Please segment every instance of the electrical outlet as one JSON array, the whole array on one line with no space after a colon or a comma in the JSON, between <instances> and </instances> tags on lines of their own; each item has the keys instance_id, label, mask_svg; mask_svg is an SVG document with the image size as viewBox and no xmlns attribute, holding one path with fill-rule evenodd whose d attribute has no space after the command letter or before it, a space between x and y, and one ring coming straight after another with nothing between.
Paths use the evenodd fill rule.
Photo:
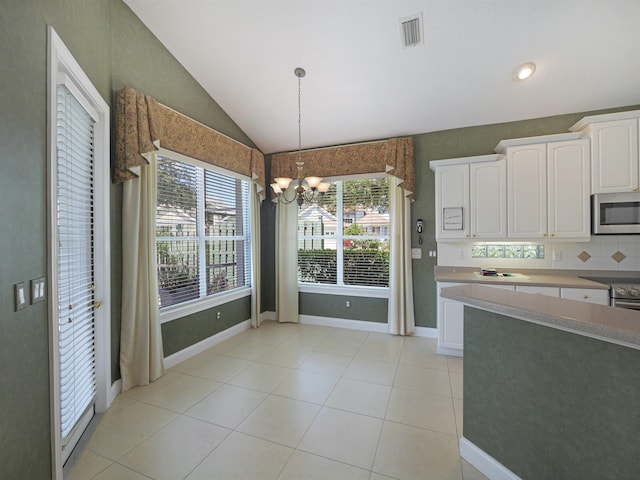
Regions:
<instances>
[{"instance_id":1,"label":"electrical outlet","mask_svg":"<svg viewBox=\"0 0 640 480\"><path fill-rule=\"evenodd\" d=\"M345 303L346 308L350 308L351 307L351 303L348 299Z\"/></svg>"},{"instance_id":2,"label":"electrical outlet","mask_svg":"<svg viewBox=\"0 0 640 480\"><path fill-rule=\"evenodd\" d=\"M216 315L216 319L219 320L221 319L221 312L217 312Z\"/></svg>"}]
</instances>

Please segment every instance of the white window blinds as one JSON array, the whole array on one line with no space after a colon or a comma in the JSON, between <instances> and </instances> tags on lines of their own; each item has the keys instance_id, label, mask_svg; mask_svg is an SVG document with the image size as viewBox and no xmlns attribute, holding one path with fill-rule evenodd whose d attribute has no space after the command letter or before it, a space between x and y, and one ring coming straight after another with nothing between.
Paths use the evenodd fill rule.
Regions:
<instances>
[{"instance_id":1,"label":"white window blinds","mask_svg":"<svg viewBox=\"0 0 640 480\"><path fill-rule=\"evenodd\" d=\"M59 84L57 92L57 203L58 283L60 372L61 433L63 439L68 436L83 413L94 404L96 392L95 369L94 276L93 266L94 244L93 228L94 160L94 121L65 86Z\"/></svg>"},{"instance_id":2,"label":"white window blinds","mask_svg":"<svg viewBox=\"0 0 640 480\"><path fill-rule=\"evenodd\" d=\"M157 228L157 247L160 308L167 307L241 287L250 286L250 270L249 187L249 182L187 163L167 158L158 158Z\"/></svg>"},{"instance_id":3,"label":"white window blinds","mask_svg":"<svg viewBox=\"0 0 640 480\"><path fill-rule=\"evenodd\" d=\"M379 178L342 181L334 182L321 202L317 204L305 204L300 208L298 216L298 264L299 282L304 283L382 287L388 287L389 265L389 184L387 176Z\"/></svg>"}]
</instances>

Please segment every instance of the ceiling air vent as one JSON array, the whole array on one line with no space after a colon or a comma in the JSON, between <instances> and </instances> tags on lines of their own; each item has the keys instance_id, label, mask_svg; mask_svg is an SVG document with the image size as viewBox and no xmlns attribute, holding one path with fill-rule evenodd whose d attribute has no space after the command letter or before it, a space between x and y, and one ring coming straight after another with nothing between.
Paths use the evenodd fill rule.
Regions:
<instances>
[{"instance_id":1,"label":"ceiling air vent","mask_svg":"<svg viewBox=\"0 0 640 480\"><path fill-rule=\"evenodd\" d=\"M422 12L414 15L400 19L403 47L409 47L416 46L424 43L423 34Z\"/></svg>"}]
</instances>

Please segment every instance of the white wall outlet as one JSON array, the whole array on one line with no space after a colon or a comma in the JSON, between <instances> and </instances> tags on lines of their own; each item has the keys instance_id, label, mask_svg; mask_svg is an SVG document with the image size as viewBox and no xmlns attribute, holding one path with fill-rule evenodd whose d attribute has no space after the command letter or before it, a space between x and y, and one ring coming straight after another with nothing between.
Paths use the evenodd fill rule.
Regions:
<instances>
[{"instance_id":1,"label":"white wall outlet","mask_svg":"<svg viewBox=\"0 0 640 480\"><path fill-rule=\"evenodd\" d=\"M345 303L346 308L351 308L351 302L348 300L346 300Z\"/></svg>"},{"instance_id":2,"label":"white wall outlet","mask_svg":"<svg viewBox=\"0 0 640 480\"><path fill-rule=\"evenodd\" d=\"M219 320L221 319L221 312L217 312L216 315L216 319Z\"/></svg>"},{"instance_id":3,"label":"white wall outlet","mask_svg":"<svg viewBox=\"0 0 640 480\"><path fill-rule=\"evenodd\" d=\"M421 259L422 257L422 249L420 248L412 248L411 251L411 258L414 259Z\"/></svg>"},{"instance_id":4,"label":"white wall outlet","mask_svg":"<svg viewBox=\"0 0 640 480\"><path fill-rule=\"evenodd\" d=\"M459 249L458 252L458 259L464 259L465 257L465 250L463 249Z\"/></svg>"},{"instance_id":5,"label":"white wall outlet","mask_svg":"<svg viewBox=\"0 0 640 480\"><path fill-rule=\"evenodd\" d=\"M562 261L562 251L560 250L554 250L552 254L553 261L556 262Z\"/></svg>"}]
</instances>

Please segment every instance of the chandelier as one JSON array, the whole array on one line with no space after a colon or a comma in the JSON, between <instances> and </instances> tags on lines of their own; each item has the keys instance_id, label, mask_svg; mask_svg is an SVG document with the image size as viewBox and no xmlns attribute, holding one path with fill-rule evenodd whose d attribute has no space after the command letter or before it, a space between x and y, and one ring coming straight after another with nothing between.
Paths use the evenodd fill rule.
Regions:
<instances>
[{"instance_id":1,"label":"chandelier","mask_svg":"<svg viewBox=\"0 0 640 480\"><path fill-rule=\"evenodd\" d=\"M307 74L304 69L299 67L294 70L294 73L298 79L298 149L296 165L297 165L297 186L294 194L292 198L287 198L286 192L293 178L283 177L274 178L275 182L271 186L279 201L289 204L295 200L300 207L304 202L313 203L322 198L329 188L329 183L323 182L321 177L313 176L304 177L303 173L304 165L301 154L301 78Z\"/></svg>"}]
</instances>

